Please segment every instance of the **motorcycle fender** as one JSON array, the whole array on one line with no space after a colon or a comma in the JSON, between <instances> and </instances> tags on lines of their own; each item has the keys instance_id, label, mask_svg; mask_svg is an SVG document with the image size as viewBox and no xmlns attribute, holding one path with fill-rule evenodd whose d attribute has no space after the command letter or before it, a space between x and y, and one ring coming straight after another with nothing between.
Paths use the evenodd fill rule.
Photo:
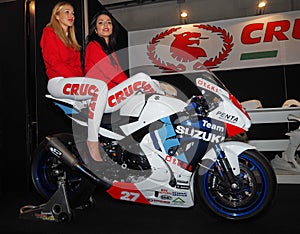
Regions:
<instances>
[{"instance_id":1,"label":"motorcycle fender","mask_svg":"<svg viewBox=\"0 0 300 234\"><path fill-rule=\"evenodd\" d=\"M235 141L227 141L229 142L224 142L220 144L221 149L223 150L233 170L234 175L236 175L240 174L240 169L239 165L238 156L239 155L246 150L251 149L255 149L257 148L253 146L243 142ZM215 150L212 148L206 153L202 159L202 161L211 161L215 162L217 160L217 156Z\"/></svg>"}]
</instances>

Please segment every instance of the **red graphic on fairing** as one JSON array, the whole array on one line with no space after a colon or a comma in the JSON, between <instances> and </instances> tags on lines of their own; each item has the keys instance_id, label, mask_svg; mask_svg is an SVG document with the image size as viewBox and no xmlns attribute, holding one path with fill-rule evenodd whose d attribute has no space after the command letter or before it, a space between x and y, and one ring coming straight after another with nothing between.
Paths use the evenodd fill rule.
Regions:
<instances>
[{"instance_id":1,"label":"red graphic on fairing","mask_svg":"<svg viewBox=\"0 0 300 234\"><path fill-rule=\"evenodd\" d=\"M203 46L199 47L202 39L209 40L209 37L202 37L200 32L186 32L174 35L174 33L183 27L178 27L169 29L161 33L156 35L149 43L147 48L148 50L147 55L154 65L163 70L163 72L184 72L189 69L186 63L191 63L192 71L196 71L201 70L203 65L209 68L214 68L221 63L226 60L234 45L233 42L233 36L229 34L226 30L216 26L204 25L201 24L192 26L198 29L207 31L212 34L216 34L222 41L222 46L219 53L213 57L208 57L207 52ZM166 61L167 55L160 57L156 50L160 42L168 36L173 34L175 38L170 45L170 53L172 57L176 59L179 63L175 63L172 61ZM199 60L202 58L208 58L205 60Z\"/></svg>"},{"instance_id":2,"label":"red graphic on fairing","mask_svg":"<svg viewBox=\"0 0 300 234\"><path fill-rule=\"evenodd\" d=\"M179 61L186 62L194 61L195 60L200 57L206 57L207 55L204 49L198 47L200 44L200 39L203 39L200 33L192 32L183 32L185 33L177 34L173 34L175 38L176 39L172 42L170 50L172 57Z\"/></svg>"},{"instance_id":3,"label":"red graphic on fairing","mask_svg":"<svg viewBox=\"0 0 300 234\"><path fill-rule=\"evenodd\" d=\"M150 203L133 183L118 182L114 182L112 187L110 187L107 191L113 198L123 200L134 202L142 203L146 204L150 204Z\"/></svg>"}]
</instances>

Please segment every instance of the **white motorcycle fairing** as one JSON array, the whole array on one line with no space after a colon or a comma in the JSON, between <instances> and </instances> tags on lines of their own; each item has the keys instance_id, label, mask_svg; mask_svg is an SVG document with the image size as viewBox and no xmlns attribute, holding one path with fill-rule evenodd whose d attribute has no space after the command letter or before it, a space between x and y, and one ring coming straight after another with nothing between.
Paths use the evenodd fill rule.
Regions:
<instances>
[{"instance_id":1,"label":"white motorcycle fairing","mask_svg":"<svg viewBox=\"0 0 300 234\"><path fill-rule=\"evenodd\" d=\"M257 148L253 146L243 142L233 141L235 142L229 141L227 142L223 142L219 144L221 148L224 152L228 160L233 171L234 175L236 175L240 174L240 169L238 159L238 155L239 155L246 150L251 149L255 149ZM217 155L214 149L212 148L206 153L202 159L202 160L209 159L214 163L217 159Z\"/></svg>"},{"instance_id":2,"label":"white motorcycle fairing","mask_svg":"<svg viewBox=\"0 0 300 234\"><path fill-rule=\"evenodd\" d=\"M111 188L107 192L116 199L125 200L155 205L186 208L194 206L194 174L197 170L193 173L185 170L176 164L176 161L166 159L170 155L164 154L153 147L150 137L147 135L140 144L142 149L146 154L152 169L152 174L145 180L135 183L131 183L115 182ZM255 147L242 142L225 142L220 144L221 149L225 152L226 155L235 175L240 174L240 169L238 159L238 155L239 155L246 150L251 149L255 149ZM210 149L205 155L199 164L200 166L204 166L200 163L204 160L209 159L211 163L215 162L217 160L217 156L214 150ZM176 186L171 186L169 182L171 181L172 173L176 181ZM165 166L166 162L168 163L168 167ZM205 165L203 169L206 171Z\"/></svg>"},{"instance_id":3,"label":"white motorcycle fairing","mask_svg":"<svg viewBox=\"0 0 300 234\"><path fill-rule=\"evenodd\" d=\"M213 118L214 119L222 121L247 131L250 127L251 126L251 122L249 118L245 115L245 112L243 112L234 105L232 105L232 100L230 100L229 92L223 89L208 81L201 78L196 79L196 83L202 90L206 90L211 92L222 99L223 100L217 104L219 104L218 108L215 109L210 112L209 113L209 117Z\"/></svg>"},{"instance_id":4,"label":"white motorcycle fairing","mask_svg":"<svg viewBox=\"0 0 300 234\"><path fill-rule=\"evenodd\" d=\"M138 117L138 121L131 123L123 125L120 127L126 136L130 135L137 130L143 128L143 127L152 123L155 121L178 112L183 111L187 104L179 99L174 98L160 95L153 95L145 101L145 94L140 94L132 97L120 110L120 116L131 116Z\"/></svg>"}]
</instances>

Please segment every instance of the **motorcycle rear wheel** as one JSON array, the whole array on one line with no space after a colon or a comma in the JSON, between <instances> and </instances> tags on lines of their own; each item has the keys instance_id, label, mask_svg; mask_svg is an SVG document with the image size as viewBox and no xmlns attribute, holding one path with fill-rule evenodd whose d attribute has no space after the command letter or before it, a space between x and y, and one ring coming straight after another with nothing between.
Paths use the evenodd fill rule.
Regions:
<instances>
[{"instance_id":1,"label":"motorcycle rear wheel","mask_svg":"<svg viewBox=\"0 0 300 234\"><path fill-rule=\"evenodd\" d=\"M71 208L75 208L80 206L89 200L96 187L96 186L89 181L85 178L77 174L60 161L54 156L50 152L47 148L47 140L45 139L40 143L36 149L33 154L31 166L31 175L33 184L38 193L44 201L48 201L51 197L58 189L58 177L63 175L67 176L65 180L68 199ZM77 150L75 142L72 134L66 133L59 133L59 134L52 135L56 137L80 160L82 160Z\"/></svg>"},{"instance_id":2,"label":"motorcycle rear wheel","mask_svg":"<svg viewBox=\"0 0 300 234\"><path fill-rule=\"evenodd\" d=\"M224 184L217 170L216 163L212 163L209 167L210 169L203 173L203 168L199 168L195 177L195 189L196 197L213 213L223 218L233 220L242 220L249 219L262 214L270 207L274 200L277 190L277 184L275 172L267 158L256 150L246 150L238 156L241 173L235 177L239 186L238 189L234 189Z\"/></svg>"}]
</instances>

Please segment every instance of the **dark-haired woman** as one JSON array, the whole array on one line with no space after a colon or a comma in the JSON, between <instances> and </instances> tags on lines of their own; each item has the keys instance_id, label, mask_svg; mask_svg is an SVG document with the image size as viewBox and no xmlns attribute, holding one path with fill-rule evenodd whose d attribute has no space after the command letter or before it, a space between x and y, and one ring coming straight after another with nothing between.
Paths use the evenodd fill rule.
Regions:
<instances>
[{"instance_id":1,"label":"dark-haired woman","mask_svg":"<svg viewBox=\"0 0 300 234\"><path fill-rule=\"evenodd\" d=\"M117 41L116 40L118 30L117 25L115 21L107 11L103 11L96 14L92 19L90 29L90 33L87 38L87 46L85 50L84 68L87 76L105 81L110 89L122 82L128 78L122 69L120 65L116 55L114 51Z\"/></svg>"},{"instance_id":2,"label":"dark-haired woman","mask_svg":"<svg viewBox=\"0 0 300 234\"><path fill-rule=\"evenodd\" d=\"M108 95L108 101L105 112L111 112L121 107L126 101L131 96L138 92L150 93L148 92L163 94L165 93L160 89L159 82L152 79L144 73L138 73L128 78L122 69L117 58L115 51L117 32L117 25L115 20L109 12L105 11L102 11L95 14L91 21L89 32L87 39L87 45L85 49L84 59L85 75L93 78L102 80L107 83L109 92ZM110 97L112 97L117 93L122 94L119 92L123 92L121 100L115 100L112 103Z\"/></svg>"}]
</instances>

